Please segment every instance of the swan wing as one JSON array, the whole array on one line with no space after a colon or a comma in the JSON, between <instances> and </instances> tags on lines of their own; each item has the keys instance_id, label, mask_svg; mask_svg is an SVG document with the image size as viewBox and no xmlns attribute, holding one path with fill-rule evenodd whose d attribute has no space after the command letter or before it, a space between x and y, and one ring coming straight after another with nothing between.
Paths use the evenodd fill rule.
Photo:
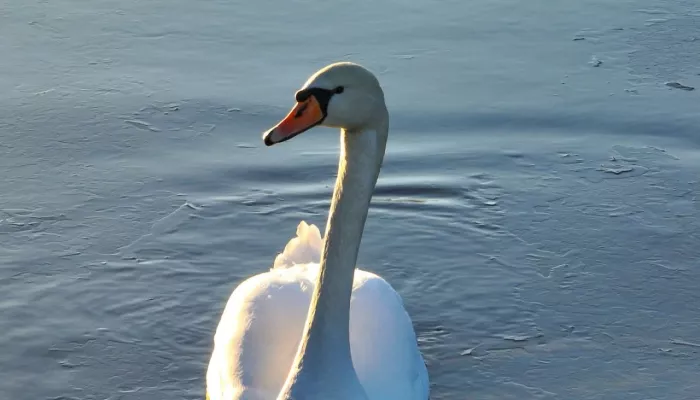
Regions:
<instances>
[{"instance_id":1,"label":"swan wing","mask_svg":"<svg viewBox=\"0 0 700 400\"><path fill-rule=\"evenodd\" d=\"M318 265L309 264L283 269L274 269L247 279L236 288L227 302L214 337L214 346L207 373L207 391L210 400L229 400L240 399L251 400L276 399L291 368L302 334L314 287L313 276L317 275Z\"/></svg>"},{"instance_id":2,"label":"swan wing","mask_svg":"<svg viewBox=\"0 0 700 400\"><path fill-rule=\"evenodd\" d=\"M418 347L413 325L400 296L387 281L372 273L356 269L350 309L350 336L353 364L361 383L370 399L396 399L425 400L429 399L428 375L425 363Z\"/></svg>"}]
</instances>

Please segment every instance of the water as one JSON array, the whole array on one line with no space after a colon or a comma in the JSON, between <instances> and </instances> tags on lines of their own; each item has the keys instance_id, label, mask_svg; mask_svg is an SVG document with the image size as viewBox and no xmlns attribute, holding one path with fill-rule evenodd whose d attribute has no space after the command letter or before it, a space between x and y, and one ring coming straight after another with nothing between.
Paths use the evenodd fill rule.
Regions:
<instances>
[{"instance_id":1,"label":"water","mask_svg":"<svg viewBox=\"0 0 700 400\"><path fill-rule=\"evenodd\" d=\"M431 376L432 399L695 399L700 358L699 259L699 92L673 86L700 87L700 6L689 0L522 2L513 0L458 2L227 2L64 0L37 2L8 0L0 12L0 192L0 279L4 293L0 298L0 394L7 399L201 399L213 333L227 296L243 278L267 270L301 219L323 226L336 167L338 133L319 128L285 144L265 149L259 135L287 112L295 91L313 71L334 60L354 60L375 71L384 85L393 123L389 146L361 249L360 265L385 277L400 292L413 319Z\"/></svg>"}]
</instances>

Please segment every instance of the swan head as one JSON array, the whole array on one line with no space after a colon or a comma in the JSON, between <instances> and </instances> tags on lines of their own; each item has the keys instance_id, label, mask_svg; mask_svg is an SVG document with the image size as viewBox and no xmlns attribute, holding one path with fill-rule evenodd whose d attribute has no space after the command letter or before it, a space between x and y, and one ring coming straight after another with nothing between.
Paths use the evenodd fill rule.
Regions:
<instances>
[{"instance_id":1,"label":"swan head","mask_svg":"<svg viewBox=\"0 0 700 400\"><path fill-rule=\"evenodd\" d=\"M264 143L269 146L286 141L318 125L345 129L349 132L374 128L388 119L383 91L376 77L367 69L357 64L348 62L330 64L313 74L295 95L296 104L284 119L275 126L263 134Z\"/></svg>"}]
</instances>

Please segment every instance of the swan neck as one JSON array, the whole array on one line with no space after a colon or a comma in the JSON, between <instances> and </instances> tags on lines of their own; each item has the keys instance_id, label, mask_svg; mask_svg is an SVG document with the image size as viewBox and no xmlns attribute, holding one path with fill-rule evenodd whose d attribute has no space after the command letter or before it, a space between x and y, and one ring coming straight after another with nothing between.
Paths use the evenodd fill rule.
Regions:
<instances>
[{"instance_id":1,"label":"swan neck","mask_svg":"<svg viewBox=\"0 0 700 400\"><path fill-rule=\"evenodd\" d=\"M320 271L311 305L312 313L309 326L309 347L318 344L322 355L333 355L336 360L339 353L349 357L349 317L350 301L356 263L362 236L372 195L381 165L378 153L377 135L370 131L351 132L343 130L341 134L341 149L338 174L329 212L320 264ZM319 336L313 335L318 331Z\"/></svg>"},{"instance_id":2,"label":"swan neck","mask_svg":"<svg viewBox=\"0 0 700 400\"><path fill-rule=\"evenodd\" d=\"M382 163L386 142L386 130L377 131L351 131L341 130L341 149L338 172L327 222L319 273L299 351L292 373L298 375L293 379L307 381L302 386L314 385L320 381L325 386L356 384L362 390L352 364L349 336L350 303L357 257L372 195Z\"/></svg>"}]
</instances>

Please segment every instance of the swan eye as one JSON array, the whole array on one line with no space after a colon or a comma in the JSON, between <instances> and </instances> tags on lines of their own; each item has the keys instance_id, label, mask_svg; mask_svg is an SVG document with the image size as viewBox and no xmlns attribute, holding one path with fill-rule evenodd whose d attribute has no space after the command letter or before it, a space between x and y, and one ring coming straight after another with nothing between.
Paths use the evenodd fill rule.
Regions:
<instances>
[{"instance_id":1,"label":"swan eye","mask_svg":"<svg viewBox=\"0 0 700 400\"><path fill-rule=\"evenodd\" d=\"M302 90L298 91L295 95L295 98L297 102L302 102L307 100L311 95L309 89L305 89L307 90Z\"/></svg>"},{"instance_id":2,"label":"swan eye","mask_svg":"<svg viewBox=\"0 0 700 400\"><path fill-rule=\"evenodd\" d=\"M344 86L339 86L334 89L334 93L339 94L344 92Z\"/></svg>"}]
</instances>

